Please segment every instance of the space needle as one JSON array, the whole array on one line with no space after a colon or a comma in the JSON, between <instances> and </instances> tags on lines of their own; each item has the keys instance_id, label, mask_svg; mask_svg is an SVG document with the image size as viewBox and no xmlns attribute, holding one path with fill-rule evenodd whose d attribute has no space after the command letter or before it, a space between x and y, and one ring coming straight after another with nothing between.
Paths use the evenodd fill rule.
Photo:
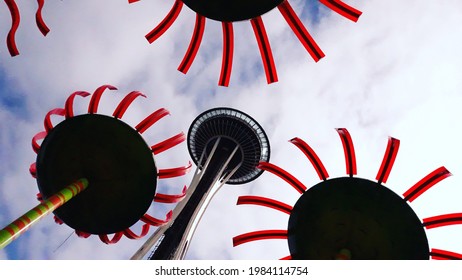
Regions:
<instances>
[{"instance_id":1,"label":"space needle","mask_svg":"<svg viewBox=\"0 0 462 280\"><path fill-rule=\"evenodd\" d=\"M187 139L188 149L191 157L197 167L185 197L173 210L172 218L168 224L158 229L132 257L132 259L140 259L152 250L149 259L163 260L184 259L194 232L203 214L213 197L224 184L245 184L257 178L264 171L256 167L261 162L268 162L270 157L270 147L267 135L259 124L250 116L236 109L221 107L208 110L196 117L189 129Z\"/></svg>"}]
</instances>

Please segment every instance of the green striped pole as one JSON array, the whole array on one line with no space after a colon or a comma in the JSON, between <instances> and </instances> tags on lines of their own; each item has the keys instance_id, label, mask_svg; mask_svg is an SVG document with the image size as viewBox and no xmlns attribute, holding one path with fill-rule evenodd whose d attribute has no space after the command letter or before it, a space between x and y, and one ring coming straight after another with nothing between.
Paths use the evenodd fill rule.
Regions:
<instances>
[{"instance_id":1,"label":"green striped pole","mask_svg":"<svg viewBox=\"0 0 462 280\"><path fill-rule=\"evenodd\" d=\"M41 203L10 224L0 231L0 249L2 249L23 233L36 222L45 216L58 208L82 191L88 187L88 180L83 178L64 188Z\"/></svg>"}]
</instances>

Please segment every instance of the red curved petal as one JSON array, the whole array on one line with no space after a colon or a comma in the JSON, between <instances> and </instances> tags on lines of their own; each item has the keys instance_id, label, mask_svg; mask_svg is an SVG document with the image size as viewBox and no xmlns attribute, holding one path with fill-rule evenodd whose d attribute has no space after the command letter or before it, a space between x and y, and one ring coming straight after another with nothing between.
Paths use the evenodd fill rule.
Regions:
<instances>
[{"instance_id":1,"label":"red curved petal","mask_svg":"<svg viewBox=\"0 0 462 280\"><path fill-rule=\"evenodd\" d=\"M74 116L73 108L73 104L75 96L87 97L87 96L91 95L91 94L85 91L77 91L73 93L67 98L67 99L65 103L65 109L66 113L65 115L66 119Z\"/></svg>"},{"instance_id":2,"label":"red curved petal","mask_svg":"<svg viewBox=\"0 0 462 280\"><path fill-rule=\"evenodd\" d=\"M120 119L133 101L136 98L140 96L147 98L146 97L146 96L140 92L138 91L132 91L124 97L124 99L119 103L117 107L113 113L113 116Z\"/></svg>"},{"instance_id":3,"label":"red curved petal","mask_svg":"<svg viewBox=\"0 0 462 280\"><path fill-rule=\"evenodd\" d=\"M56 108L48 112L44 120L44 126L46 131L49 132L53 127L53 125L51 121L51 116L54 115L64 116L66 111L62 108Z\"/></svg>"},{"instance_id":4,"label":"red curved petal","mask_svg":"<svg viewBox=\"0 0 462 280\"><path fill-rule=\"evenodd\" d=\"M38 141L44 139L46 137L47 133L46 131L44 131L37 133L32 139L32 147L35 153L38 153L40 149L40 144L39 146Z\"/></svg>"},{"instance_id":5,"label":"red curved petal","mask_svg":"<svg viewBox=\"0 0 462 280\"><path fill-rule=\"evenodd\" d=\"M43 201L43 197L41 193L37 193L36 195L36 199L41 202Z\"/></svg>"},{"instance_id":6,"label":"red curved petal","mask_svg":"<svg viewBox=\"0 0 462 280\"><path fill-rule=\"evenodd\" d=\"M284 257L279 260L292 260L292 256L290 255L285 257Z\"/></svg>"},{"instance_id":7,"label":"red curved petal","mask_svg":"<svg viewBox=\"0 0 462 280\"><path fill-rule=\"evenodd\" d=\"M114 244L118 242L121 238L123 236L123 232L118 232L113 235L112 239L109 239L108 235L104 234L100 234L99 236L100 240L106 244Z\"/></svg>"},{"instance_id":8,"label":"red curved petal","mask_svg":"<svg viewBox=\"0 0 462 280\"><path fill-rule=\"evenodd\" d=\"M162 118L170 114L169 111L163 108L157 110L147 117L137 125L136 125L135 129L141 134L156 122Z\"/></svg>"},{"instance_id":9,"label":"red curved petal","mask_svg":"<svg viewBox=\"0 0 462 280\"><path fill-rule=\"evenodd\" d=\"M250 20L253 29L256 37L260 52L268 84L278 81L277 73L272 53L271 48L265 28L264 24L260 16Z\"/></svg>"},{"instance_id":10,"label":"red curved petal","mask_svg":"<svg viewBox=\"0 0 462 280\"><path fill-rule=\"evenodd\" d=\"M400 140L390 137L389 138L388 143L384 157L377 175L376 178L377 179L379 184L383 182L385 184L387 180L392 168L398 152L400 144Z\"/></svg>"},{"instance_id":11,"label":"red curved petal","mask_svg":"<svg viewBox=\"0 0 462 280\"><path fill-rule=\"evenodd\" d=\"M178 68L179 71L185 74L187 73L194 60L196 56L202 40L205 27L205 17L196 13L196 21L193 33L190 42L188 49L183 58L183 59Z\"/></svg>"},{"instance_id":12,"label":"red curved petal","mask_svg":"<svg viewBox=\"0 0 462 280\"><path fill-rule=\"evenodd\" d=\"M346 173L351 177L357 174L356 162L354 146L350 135L347 129L343 128L340 128L336 129L339 134L343 145L345 155L346 167Z\"/></svg>"},{"instance_id":13,"label":"red curved petal","mask_svg":"<svg viewBox=\"0 0 462 280\"><path fill-rule=\"evenodd\" d=\"M354 8L339 0L320 0L320 2L341 15L355 22L357 22L362 12Z\"/></svg>"},{"instance_id":14,"label":"red curved petal","mask_svg":"<svg viewBox=\"0 0 462 280\"><path fill-rule=\"evenodd\" d=\"M165 225L166 224L170 221L173 215L173 211L169 211L166 216L165 220L162 220L155 218L148 214L147 213L143 215L144 216L140 218L140 220L152 226L156 226L156 227Z\"/></svg>"},{"instance_id":15,"label":"red curved petal","mask_svg":"<svg viewBox=\"0 0 462 280\"><path fill-rule=\"evenodd\" d=\"M145 224L142 226L142 230L140 234L138 235L134 233L131 229L128 229L128 228L123 231L123 234L130 239L139 239L147 235L148 231L149 233L150 226L149 224Z\"/></svg>"},{"instance_id":16,"label":"red curved petal","mask_svg":"<svg viewBox=\"0 0 462 280\"><path fill-rule=\"evenodd\" d=\"M88 111L88 113L93 114L97 112L98 107L100 99L103 93L106 89L113 90L117 90L117 88L111 85L105 85L98 87L93 94L89 104Z\"/></svg>"},{"instance_id":17,"label":"red curved petal","mask_svg":"<svg viewBox=\"0 0 462 280\"><path fill-rule=\"evenodd\" d=\"M187 166L184 166L175 168L165 169L161 169L158 171L158 175L159 179L163 179L175 177L178 177L186 174L191 170L192 164L190 161Z\"/></svg>"},{"instance_id":18,"label":"red curved petal","mask_svg":"<svg viewBox=\"0 0 462 280\"><path fill-rule=\"evenodd\" d=\"M454 252L438 249L433 248L432 250L431 248L430 257L431 255L432 259L443 260L462 260L462 254L459 254Z\"/></svg>"},{"instance_id":19,"label":"red curved petal","mask_svg":"<svg viewBox=\"0 0 462 280\"><path fill-rule=\"evenodd\" d=\"M184 187L181 194L172 195L159 193L156 193L154 200L155 202L166 203L176 203L180 201L184 198L186 194L187 188L185 185Z\"/></svg>"},{"instance_id":20,"label":"red curved petal","mask_svg":"<svg viewBox=\"0 0 462 280\"><path fill-rule=\"evenodd\" d=\"M184 133L182 132L174 136L156 144L152 146L151 145L151 149L154 154L158 154L175 146L185 141L186 139L186 137Z\"/></svg>"},{"instance_id":21,"label":"red curved petal","mask_svg":"<svg viewBox=\"0 0 462 280\"><path fill-rule=\"evenodd\" d=\"M247 233L237 236L233 238L233 247L235 247L244 243L245 243L258 240L271 239L287 239L287 230L263 230L261 231L256 231Z\"/></svg>"},{"instance_id":22,"label":"red curved petal","mask_svg":"<svg viewBox=\"0 0 462 280\"><path fill-rule=\"evenodd\" d=\"M316 62L325 56L325 55L308 32L303 24L292 8L288 1L284 1L277 7L297 37L311 56Z\"/></svg>"},{"instance_id":23,"label":"red curved petal","mask_svg":"<svg viewBox=\"0 0 462 280\"><path fill-rule=\"evenodd\" d=\"M152 43L157 39L171 26L178 16L181 11L183 5L183 1L179 0L175 0L175 2L171 10L158 26L157 26L150 32L145 36L149 43Z\"/></svg>"},{"instance_id":24,"label":"red curved petal","mask_svg":"<svg viewBox=\"0 0 462 280\"><path fill-rule=\"evenodd\" d=\"M54 215L53 219L54 217L54 222L59 225L65 224L64 223L61 219Z\"/></svg>"},{"instance_id":25,"label":"red curved petal","mask_svg":"<svg viewBox=\"0 0 462 280\"><path fill-rule=\"evenodd\" d=\"M90 233L82 232L84 231L75 230L77 236L81 237L82 238L87 238L91 236L91 234Z\"/></svg>"},{"instance_id":26,"label":"red curved petal","mask_svg":"<svg viewBox=\"0 0 462 280\"><path fill-rule=\"evenodd\" d=\"M234 39L233 30L233 26L232 22L222 22L223 36L223 47L222 66L218 85L227 87L229 84L231 73L233 61Z\"/></svg>"},{"instance_id":27,"label":"red curved petal","mask_svg":"<svg viewBox=\"0 0 462 280\"><path fill-rule=\"evenodd\" d=\"M36 14L36 23L39 29L44 36L46 36L50 30L46 24L43 19L42 12L44 4L44 0L37 0L38 4L38 8Z\"/></svg>"},{"instance_id":28,"label":"red curved petal","mask_svg":"<svg viewBox=\"0 0 462 280\"><path fill-rule=\"evenodd\" d=\"M7 5L11 15L12 21L12 25L10 30L7 36L7 46L9 50L10 55L13 56L19 55L19 52L17 48L15 39L15 35L20 23L20 15L18 7L15 2L14 0L4 0Z\"/></svg>"},{"instance_id":29,"label":"red curved petal","mask_svg":"<svg viewBox=\"0 0 462 280\"><path fill-rule=\"evenodd\" d=\"M249 204L253 205L257 205L271 208L282 212L290 215L292 211L293 207L282 202L264 197L256 196L242 196L238 197L237 205Z\"/></svg>"},{"instance_id":30,"label":"red curved petal","mask_svg":"<svg viewBox=\"0 0 462 280\"><path fill-rule=\"evenodd\" d=\"M449 214L445 214L431 217L423 219L423 226L429 229L444 226L452 225L457 224L462 224L462 213L453 213Z\"/></svg>"},{"instance_id":31,"label":"red curved petal","mask_svg":"<svg viewBox=\"0 0 462 280\"><path fill-rule=\"evenodd\" d=\"M35 178L37 177L36 163L35 162L31 164L29 168L29 171L32 177Z\"/></svg>"},{"instance_id":32,"label":"red curved petal","mask_svg":"<svg viewBox=\"0 0 462 280\"><path fill-rule=\"evenodd\" d=\"M302 193L307 189L306 186L297 179L292 175L283 169L273 164L266 162L260 162L257 166L257 168L267 171L268 171L276 175L287 182L288 183L295 189L300 193Z\"/></svg>"},{"instance_id":33,"label":"red curved petal","mask_svg":"<svg viewBox=\"0 0 462 280\"><path fill-rule=\"evenodd\" d=\"M426 176L409 189L403 194L405 200L411 202L440 181L452 175L444 166L435 170Z\"/></svg>"},{"instance_id":34,"label":"red curved petal","mask_svg":"<svg viewBox=\"0 0 462 280\"><path fill-rule=\"evenodd\" d=\"M299 138L294 138L290 140L290 142L299 148L307 157L310 161L312 165L315 169L318 175L321 180L326 180L329 176L326 169L321 161L315 152L306 142Z\"/></svg>"}]
</instances>

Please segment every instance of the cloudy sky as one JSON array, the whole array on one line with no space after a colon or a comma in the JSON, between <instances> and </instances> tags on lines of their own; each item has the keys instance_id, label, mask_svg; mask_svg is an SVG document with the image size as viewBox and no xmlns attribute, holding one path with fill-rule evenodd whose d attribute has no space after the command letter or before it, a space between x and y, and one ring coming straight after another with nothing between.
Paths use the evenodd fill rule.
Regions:
<instances>
[{"instance_id":1,"label":"cloudy sky","mask_svg":"<svg viewBox=\"0 0 462 280\"><path fill-rule=\"evenodd\" d=\"M208 20L200 50L187 76L176 70L188 46L196 16L186 5L174 25L152 45L143 37L161 21L171 8L173 1L145 0L130 4L126 0L70 1L47 0L43 12L44 19L52 31L44 38L35 25L36 2L32 1L17 1L21 12L21 23L16 36L20 56L10 57L6 44L0 44L0 227L4 226L36 205L37 184L27 170L36 157L30 145L32 136L43 129L43 118L50 109L62 107L68 95L77 90L94 91L99 85L110 84L119 88L102 96L100 113L111 114L118 102L130 91L138 90L147 95L147 99L137 99L123 118L132 126L158 108L165 107L172 113L143 134L147 142L153 144L188 128L194 118L202 111L219 106L233 107L249 114L260 123L267 133L271 144L271 161L292 173L308 187L318 183L319 179L305 156L287 141L297 135L314 147L332 177L345 176L345 164L341 141L333 128L346 127L352 136L357 155L358 177L374 180L390 135L401 140L400 151L386 186L401 194L427 174L443 165L453 174L410 204L420 218L461 211L462 168L459 123L462 118L462 57L459 52L462 45L462 3L458 0L394 0L344 1L364 12L357 23L347 20L315 1L290 0L291 4L326 56L317 63L313 61L290 29L277 9L263 16L278 72L279 82L267 85L257 45L250 22L234 23L235 44L233 69L229 87L217 86L221 66L222 38L221 23ZM250 231L265 229L283 229L287 227L288 216L273 210L255 206L236 206L237 196L250 194L265 196L293 205L300 195L280 179L266 172L258 180L243 186L224 186L213 199L196 232L187 255L187 259L277 259L290 254L284 240L268 240L249 243L233 248L232 237ZM0 253L0 259L128 259L145 241L124 239L115 245L104 245L96 235L86 239L78 238L70 227L56 225L50 215ZM430 247L462 253L462 226L450 226L427 231ZM167 168L186 164L190 160L185 143L156 157L158 167ZM192 174L178 179L160 181L159 192L176 193L189 183ZM0 37L5 39L11 25L10 15L6 5L0 2ZM149 211L161 219L173 205L153 205ZM75 101L76 112L84 113L89 100L80 98ZM52 118L55 125L62 119Z\"/></svg>"}]
</instances>

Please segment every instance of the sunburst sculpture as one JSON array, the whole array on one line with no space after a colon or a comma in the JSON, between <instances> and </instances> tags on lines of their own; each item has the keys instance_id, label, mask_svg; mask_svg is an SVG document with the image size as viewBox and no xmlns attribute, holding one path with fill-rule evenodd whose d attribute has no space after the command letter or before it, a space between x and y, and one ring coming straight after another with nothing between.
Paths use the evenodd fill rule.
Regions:
<instances>
[{"instance_id":1,"label":"sunburst sculpture","mask_svg":"<svg viewBox=\"0 0 462 280\"><path fill-rule=\"evenodd\" d=\"M78 236L85 237L95 234L105 243L115 243L125 236L131 239L141 238L148 233L150 226L161 226L167 223L173 213L167 213L165 219L158 219L146 213L152 202L173 203L178 202L185 196L186 186L181 194L173 195L156 193L157 179L165 179L184 175L191 169L191 161L188 165L174 168L158 169L153 156L163 152L183 142L186 136L183 132L151 146L147 145L141 134L163 117L169 115L169 111L163 108L157 110L148 116L133 128L121 120L126 110L137 97L146 97L141 92L135 91L128 93L110 116L97 114L100 98L105 90L117 90L113 85L103 85L95 90L90 100L87 114L74 115L73 104L75 97L86 97L92 95L88 92L82 91L73 92L66 100L65 107L51 110L46 116L44 122L45 130L35 135L32 140L32 146L37 155L37 160L30 167L30 173L36 178L40 192L38 196L39 200L47 199L61 188L81 178L86 178L90 186L83 192L53 212L57 223L64 223L74 229ZM137 234L129 228L140 220L142 233ZM52 125L51 116L61 116L65 119L56 125ZM108 234L114 234L111 238Z\"/></svg>"},{"instance_id":2,"label":"sunburst sculpture","mask_svg":"<svg viewBox=\"0 0 462 280\"><path fill-rule=\"evenodd\" d=\"M10 12L12 20L12 25L8 34L6 41L9 52L11 56L15 56L19 55L19 51L16 44L15 36L20 24L20 12L15 0L4 0ZM43 35L46 36L50 30L43 20L42 13L42 8L43 10L45 0L37 0L38 6L36 13L36 23L38 28Z\"/></svg>"},{"instance_id":3,"label":"sunburst sculpture","mask_svg":"<svg viewBox=\"0 0 462 280\"><path fill-rule=\"evenodd\" d=\"M283 179L302 195L293 206L269 198L257 196L242 196L238 198L238 205L248 204L269 207L288 214L288 230L265 230L246 233L233 238L233 245L237 246L247 242L265 239L287 239L290 255L281 259L430 259L462 259L462 254L429 247L425 230L447 225L462 224L462 213L440 215L420 220L409 204L437 183L451 175L445 167L439 167L411 187L401 196L384 186L392 169L400 144L398 139L390 137L386 151L375 181L354 177L357 173L354 147L349 132L345 129L337 129L343 144L345 155L347 177L330 178L323 164L312 148L300 138L289 140L306 155L322 181L313 187L309 188L285 170L271 163L262 162L258 167Z\"/></svg>"},{"instance_id":4,"label":"sunburst sculpture","mask_svg":"<svg viewBox=\"0 0 462 280\"><path fill-rule=\"evenodd\" d=\"M206 18L221 22L223 33L223 51L221 71L218 84L221 86L229 86L233 60L234 37L233 30L233 22L246 20L250 20L259 48L266 77L268 83L272 83L278 80L276 69L268 37L261 16L268 11L278 8L280 12L295 34L311 56L316 62L325 56L321 49L316 43L303 24L287 0L205 0L201 1L187 0L174 0L174 4L170 11L162 21L150 32L145 37L151 43L158 39L173 23L178 18L184 3L196 13L196 20L194 29L189 46L183 59L178 68L181 73L187 73L199 49L205 28ZM318 0L323 4L346 18L356 22L361 14L361 12L339 0ZM140 0L128 0L130 4Z\"/></svg>"}]
</instances>

